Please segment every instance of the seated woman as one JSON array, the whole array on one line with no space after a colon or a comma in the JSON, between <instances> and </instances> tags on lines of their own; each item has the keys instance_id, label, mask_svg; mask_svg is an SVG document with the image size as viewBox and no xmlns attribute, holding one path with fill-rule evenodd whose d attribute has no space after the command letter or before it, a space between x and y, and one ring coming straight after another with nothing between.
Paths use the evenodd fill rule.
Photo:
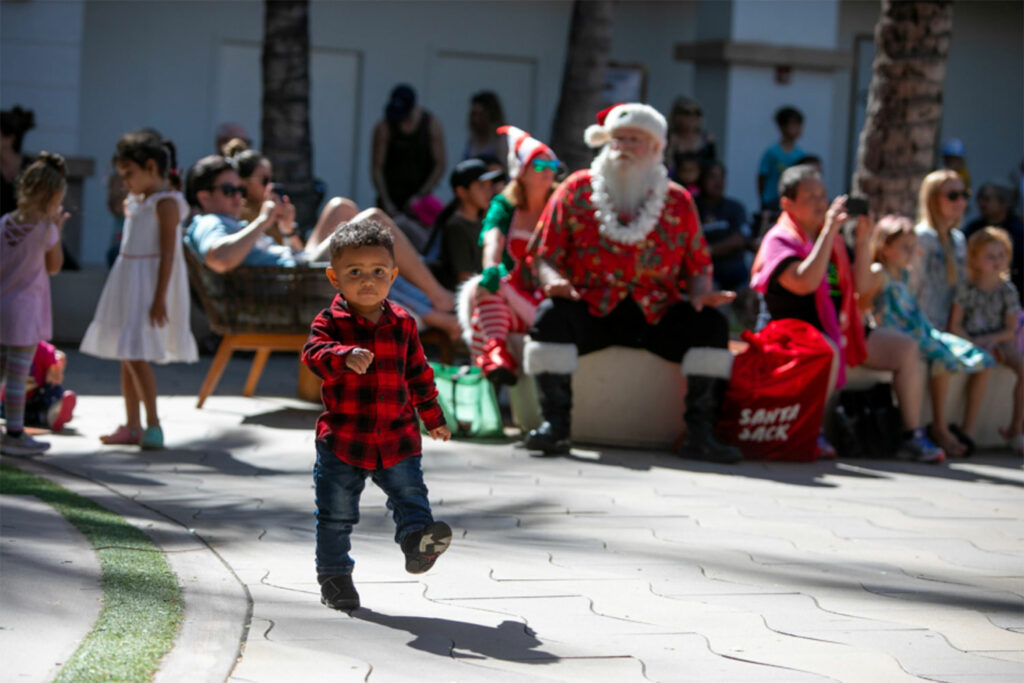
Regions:
<instances>
[{"instance_id":1,"label":"seated woman","mask_svg":"<svg viewBox=\"0 0 1024 683\"><path fill-rule=\"evenodd\" d=\"M324 216L305 243L277 244L267 233L273 226L294 226L294 208L286 197L266 196L252 222L241 220L244 202L245 187L234 165L224 157L215 155L201 158L189 171L186 187L186 197L197 213L186 230L185 240L212 271L224 273L242 265L255 266L273 265L290 267L328 261L329 237L336 225L320 229ZM369 209L351 215L349 219L372 219L386 226L394 234L396 262L404 277L392 287L391 298L422 320L424 324L445 330L452 339L457 339L462 332L453 313L454 301L452 295L437 282L404 235L384 212L378 209ZM335 217L351 212L352 206L334 213Z\"/></svg>"},{"instance_id":2,"label":"seated woman","mask_svg":"<svg viewBox=\"0 0 1024 683\"><path fill-rule=\"evenodd\" d=\"M514 332L525 333L533 323L537 305L543 297L528 265L523 264L528 242L534 232L547 201L556 186L554 180L560 163L549 147L515 126L503 126L497 131L508 136L508 164L512 181L492 199L480 232L480 242L483 248L483 275L466 280L459 294L459 314L475 364L480 367L487 378L498 384L516 384L518 366L507 349L507 336Z\"/></svg>"},{"instance_id":3,"label":"seated woman","mask_svg":"<svg viewBox=\"0 0 1024 683\"><path fill-rule=\"evenodd\" d=\"M796 318L814 325L836 349L838 360L835 389L845 384L845 369L862 364L870 369L893 371L893 386L899 405L904 427L902 450L914 461L939 463L945 460L945 452L928 439L920 424L923 379L920 368L918 344L914 339L896 330L879 328L866 335L856 297L867 290L871 280L870 237L873 225L867 216L857 218L855 263L856 273L852 271L844 243L837 235L844 221L850 217L845 210L846 197L839 197L829 206L825 187L817 170L808 165L790 167L783 172L779 182L782 212L776 224L765 235L752 268L751 287L763 294L771 319ZM821 437L819 442L822 453L834 456L835 450Z\"/></svg>"}]
</instances>

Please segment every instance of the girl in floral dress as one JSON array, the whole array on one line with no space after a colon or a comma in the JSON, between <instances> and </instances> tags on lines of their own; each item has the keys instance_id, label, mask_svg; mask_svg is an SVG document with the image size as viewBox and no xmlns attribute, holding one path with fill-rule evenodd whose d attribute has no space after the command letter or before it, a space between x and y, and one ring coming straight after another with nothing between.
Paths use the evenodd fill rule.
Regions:
<instances>
[{"instance_id":1,"label":"girl in floral dress","mask_svg":"<svg viewBox=\"0 0 1024 683\"><path fill-rule=\"evenodd\" d=\"M923 360L928 362L931 376L946 375L953 372L970 372L962 425L946 425L944 415L945 392L931 392L934 421L929 428L931 437L952 457L967 455L988 376L987 369L995 363L990 354L966 339L936 328L929 320L908 286L909 268L917 247L917 238L911 222L904 217L889 215L879 220L872 238L871 249L874 262L871 267L871 286L864 294L864 298L872 301L873 311L878 325L900 331L918 340Z\"/></svg>"}]
</instances>

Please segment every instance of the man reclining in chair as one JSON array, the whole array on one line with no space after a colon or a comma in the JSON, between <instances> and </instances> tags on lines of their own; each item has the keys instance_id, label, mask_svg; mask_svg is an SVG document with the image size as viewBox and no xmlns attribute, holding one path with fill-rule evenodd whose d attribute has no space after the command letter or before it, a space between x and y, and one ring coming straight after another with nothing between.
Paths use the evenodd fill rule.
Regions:
<instances>
[{"instance_id":1,"label":"man reclining in chair","mask_svg":"<svg viewBox=\"0 0 1024 683\"><path fill-rule=\"evenodd\" d=\"M207 267L222 274L240 266L274 266L295 267L328 260L329 238L334 226L324 235L314 232L301 251L277 244L265 232L279 222L289 226L294 218L294 206L284 201L269 200L263 203L259 214L252 222L239 221L243 200L243 186L236 170L228 159L214 155L201 158L189 171L186 186L186 198L198 212L186 230L185 242L200 256ZM454 314L454 297L438 283L403 233L383 211L375 208L359 212L352 220L374 220L386 226L394 236L397 265L407 281L400 276L392 290L392 298L428 326L441 328L455 340L462 333Z\"/></svg>"},{"instance_id":2,"label":"man reclining in chair","mask_svg":"<svg viewBox=\"0 0 1024 683\"><path fill-rule=\"evenodd\" d=\"M731 370L727 320L714 306L733 300L735 293L710 291L710 258L691 196L682 187L669 181L661 160L668 127L663 116L647 104L619 104L598 115L598 124L588 127L584 137L591 147L604 147L589 168L574 173L555 191L544 210L532 250L536 272L548 299L540 304L524 353L526 371L536 376L544 422L525 439L525 447L548 454L568 452L572 395L571 373L576 370L578 356L614 345L644 348L672 362L682 362L682 371L688 378L685 417L687 429L682 456L717 462L736 462L742 458L738 450L715 441L712 431Z\"/></svg>"}]
</instances>

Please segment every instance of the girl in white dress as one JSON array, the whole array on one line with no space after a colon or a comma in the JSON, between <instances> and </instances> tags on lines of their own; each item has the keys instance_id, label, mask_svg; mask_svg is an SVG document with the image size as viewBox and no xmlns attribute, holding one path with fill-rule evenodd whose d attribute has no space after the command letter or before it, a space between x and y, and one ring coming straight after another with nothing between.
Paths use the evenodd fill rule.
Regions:
<instances>
[{"instance_id":1,"label":"girl in white dress","mask_svg":"<svg viewBox=\"0 0 1024 683\"><path fill-rule=\"evenodd\" d=\"M195 362L198 356L196 344L190 330L188 282L182 250L181 222L189 209L169 174L175 167L175 151L172 143L149 133L128 133L119 140L113 161L129 193L125 201L125 218L122 244L99 301L94 317L83 339L80 350L91 355L121 361L121 385L126 407L126 423L99 439L107 444L137 444L144 448L163 448L163 436L156 405L157 392L155 377L149 363ZM145 405L147 424L143 431L140 416L140 402Z\"/></svg>"}]
</instances>

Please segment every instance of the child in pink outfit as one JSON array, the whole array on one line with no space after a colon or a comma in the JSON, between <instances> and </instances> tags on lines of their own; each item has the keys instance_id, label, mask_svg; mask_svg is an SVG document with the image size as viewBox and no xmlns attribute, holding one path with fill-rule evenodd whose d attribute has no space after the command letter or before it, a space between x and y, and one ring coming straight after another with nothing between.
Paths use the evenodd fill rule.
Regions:
<instances>
[{"instance_id":1,"label":"child in pink outfit","mask_svg":"<svg viewBox=\"0 0 1024 683\"><path fill-rule=\"evenodd\" d=\"M75 392L62 388L67 359L65 354L46 341L42 341L37 345L26 382L24 420L26 426L47 428L54 432L60 432L66 423L70 421L77 399ZM4 414L1 407L0 414Z\"/></svg>"},{"instance_id":2,"label":"child in pink outfit","mask_svg":"<svg viewBox=\"0 0 1024 683\"><path fill-rule=\"evenodd\" d=\"M69 215L64 212L62 204L66 189L66 172L63 157L44 152L18 177L17 188L18 209L0 217L0 375L3 381L6 427L0 443L3 454L25 456L38 455L49 449L49 444L35 440L24 431L24 421L26 386L32 360L38 343L50 337L52 329L49 276L59 271L63 264L61 229Z\"/></svg>"}]
</instances>

